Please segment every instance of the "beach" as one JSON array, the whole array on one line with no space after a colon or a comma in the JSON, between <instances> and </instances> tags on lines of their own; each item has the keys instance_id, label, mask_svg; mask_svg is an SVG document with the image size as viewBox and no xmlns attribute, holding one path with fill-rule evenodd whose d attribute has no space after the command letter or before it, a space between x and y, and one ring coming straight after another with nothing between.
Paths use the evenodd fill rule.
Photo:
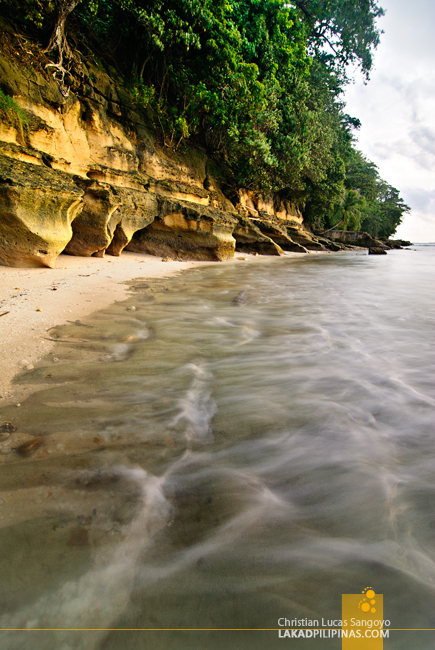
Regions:
<instances>
[{"instance_id":1,"label":"beach","mask_svg":"<svg viewBox=\"0 0 435 650\"><path fill-rule=\"evenodd\" d=\"M194 266L210 264L209 262L183 261L162 261L162 258L137 253L123 252L122 256L101 258L60 255L54 268L22 268L0 267L0 350L1 362L0 385L0 405L18 403L28 395L31 389L12 385L12 379L22 370L29 369L51 350L53 343L50 339L50 329L70 320L79 320L96 311L126 298L129 291L129 282L135 278L158 278L170 276ZM248 255L235 255L240 258L248 258Z\"/></svg>"},{"instance_id":2,"label":"beach","mask_svg":"<svg viewBox=\"0 0 435 650\"><path fill-rule=\"evenodd\" d=\"M150 277L146 263L133 265L129 279L122 260L71 260L79 266L64 282L78 285L76 299L66 286L61 310L40 327L39 338L59 341L31 370L24 370L11 386L31 386L21 399L2 407L0 451L1 642L9 650L34 650L33 636L17 628L38 629L38 648L92 650L197 648L277 648L286 618L296 630L312 626L298 621L318 621L325 649L334 650L336 641L322 621L340 621L343 592L361 601L368 590L375 591L375 619L388 621L382 628L398 647L433 648L433 582L430 569L433 558L433 336L433 247L415 247L410 251L393 251L379 258L358 250L335 254L250 259L219 264L204 263L168 278ZM58 296L47 282L32 290L22 282L34 311L46 295ZM425 628L411 646L402 629ZM317 639L306 637L306 648L314 650ZM171 266L155 257L154 265L169 270ZM118 273L105 271L119 261ZM93 279L94 288L77 283Z\"/></svg>"},{"instance_id":3,"label":"beach","mask_svg":"<svg viewBox=\"0 0 435 650\"><path fill-rule=\"evenodd\" d=\"M81 257L62 254L57 260L56 268L16 268L0 266L0 356L1 360L0 387L0 406L16 403L28 396L31 391L31 386L24 387L13 384L13 378L23 370L29 370L52 349L54 342L50 340L50 329L69 321L79 320L96 311L128 297L130 282L136 278L155 279L172 276L192 267L210 265L211 261L177 261L149 255L124 251L120 257ZM233 260L243 262L255 259L255 255L236 252ZM286 252L286 257L301 256L301 254Z\"/></svg>"}]
</instances>

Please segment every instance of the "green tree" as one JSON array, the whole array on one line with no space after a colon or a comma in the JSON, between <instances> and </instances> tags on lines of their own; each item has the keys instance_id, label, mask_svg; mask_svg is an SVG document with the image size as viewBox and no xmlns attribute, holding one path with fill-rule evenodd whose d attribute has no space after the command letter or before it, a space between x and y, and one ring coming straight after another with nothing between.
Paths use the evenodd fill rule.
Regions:
<instances>
[{"instance_id":1,"label":"green tree","mask_svg":"<svg viewBox=\"0 0 435 650\"><path fill-rule=\"evenodd\" d=\"M351 154L347 162L345 184L346 188L359 191L364 201L361 211L361 229L368 232L375 237L388 237L395 233L402 220L403 214L411 209L405 204L398 191L381 178L376 165L365 157L361 152L352 149Z\"/></svg>"},{"instance_id":2,"label":"green tree","mask_svg":"<svg viewBox=\"0 0 435 650\"><path fill-rule=\"evenodd\" d=\"M348 230L359 230L360 226L361 210L364 204L364 200L361 196L359 191L350 189L351 190L345 190L342 197L330 219L330 224L331 226L326 232L333 229Z\"/></svg>"},{"instance_id":3,"label":"green tree","mask_svg":"<svg viewBox=\"0 0 435 650\"><path fill-rule=\"evenodd\" d=\"M376 200L369 203L363 215L361 224L361 228L376 237L388 238L396 232L397 228L401 223L404 214L410 211L410 207L406 205L400 195L399 191L381 179L379 179L378 183Z\"/></svg>"},{"instance_id":4,"label":"green tree","mask_svg":"<svg viewBox=\"0 0 435 650\"><path fill-rule=\"evenodd\" d=\"M292 4L296 5L309 28L309 35L308 42L314 53L326 63L336 68L345 66L349 64L358 64L367 78L372 66L372 52L379 44L381 32L378 28L376 21L385 13L376 0L293 0Z\"/></svg>"},{"instance_id":5,"label":"green tree","mask_svg":"<svg viewBox=\"0 0 435 650\"><path fill-rule=\"evenodd\" d=\"M380 179L376 166L353 148L353 131L360 123L346 114L341 94L347 81L346 65L358 65L367 78L372 65L372 55L381 34L376 24L383 11L376 0L219 0L23 0L21 15L12 0L0 0L14 18L44 31L45 36L51 23L51 36L47 51L55 60L48 65L65 95L69 92L64 83L66 71L74 73L72 49L68 45L69 38L76 49L91 50L119 69L137 102L152 118L165 146L181 148L187 141L205 148L209 154L217 158L227 177L227 184L263 192L278 192L303 208L305 220L321 230L335 224L342 228L359 228L359 223L372 234L392 233L407 208L396 190Z\"/></svg>"}]
</instances>

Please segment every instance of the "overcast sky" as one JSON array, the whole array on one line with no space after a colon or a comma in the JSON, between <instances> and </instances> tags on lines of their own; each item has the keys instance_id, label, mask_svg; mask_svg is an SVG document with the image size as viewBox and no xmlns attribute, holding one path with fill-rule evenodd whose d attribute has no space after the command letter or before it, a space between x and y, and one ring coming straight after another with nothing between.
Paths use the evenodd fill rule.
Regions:
<instances>
[{"instance_id":1,"label":"overcast sky","mask_svg":"<svg viewBox=\"0 0 435 650\"><path fill-rule=\"evenodd\" d=\"M400 191L403 199L412 209L411 214L406 215L395 236L417 242L435 241L435 0L380 0L380 4L386 11L385 17L379 20L379 26L385 31L374 57L374 68L369 83L365 86L360 75L356 75L356 83L348 88L345 95L348 113L360 119L363 125L358 133L358 148L370 159L378 165L381 177Z\"/></svg>"}]
</instances>

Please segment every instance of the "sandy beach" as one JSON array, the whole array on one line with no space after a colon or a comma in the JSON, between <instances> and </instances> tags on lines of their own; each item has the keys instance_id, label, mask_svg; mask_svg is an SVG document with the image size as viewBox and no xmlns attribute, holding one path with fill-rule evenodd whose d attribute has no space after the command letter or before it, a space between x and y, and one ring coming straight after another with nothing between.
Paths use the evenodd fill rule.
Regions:
<instances>
[{"instance_id":1,"label":"sandy beach","mask_svg":"<svg viewBox=\"0 0 435 650\"><path fill-rule=\"evenodd\" d=\"M56 268L15 268L0 266L0 406L20 403L33 389L13 384L13 378L22 371L32 369L37 362L52 349L54 344L50 339L50 329L69 321L78 320L115 302L128 298L130 281L137 278L147 279L169 277L192 267L214 264L209 261L163 261L161 257L123 251L121 257L81 257L62 254L57 260ZM255 255L235 252L234 261L245 262L255 259ZM285 257L301 257L305 254L286 252ZM324 253L311 251L311 255Z\"/></svg>"},{"instance_id":2,"label":"sandy beach","mask_svg":"<svg viewBox=\"0 0 435 650\"><path fill-rule=\"evenodd\" d=\"M129 282L135 278L158 278L170 276L194 266L211 264L210 262L178 261L162 262L162 258L137 253L123 252L122 256L101 258L60 255L55 268L13 268L0 266L0 405L18 403L27 396L31 389L13 385L13 377L23 370L32 368L54 345L50 340L49 329L66 321L80 319L117 301L123 300L128 296Z\"/></svg>"}]
</instances>

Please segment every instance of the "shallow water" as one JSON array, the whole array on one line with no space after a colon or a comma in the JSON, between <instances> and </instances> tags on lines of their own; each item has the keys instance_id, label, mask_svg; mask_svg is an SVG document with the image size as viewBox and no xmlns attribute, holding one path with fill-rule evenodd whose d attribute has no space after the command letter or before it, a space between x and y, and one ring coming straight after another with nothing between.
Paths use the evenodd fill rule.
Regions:
<instances>
[{"instance_id":1,"label":"shallow water","mask_svg":"<svg viewBox=\"0 0 435 650\"><path fill-rule=\"evenodd\" d=\"M1 409L0 421L11 421L18 429L13 435L0 434L0 628L49 628L57 631L0 632L1 650L154 650L282 647L277 632L175 631L181 628L278 629L278 618L341 619L341 593L359 593L367 586L384 595L384 619L391 619L391 628L435 628L434 391L433 379L435 302L433 297L435 247L417 247L412 251L391 251L386 257L368 256L362 252L217 265L189 271L169 280L136 282L132 297L78 324L68 324L49 333L60 340L53 355L18 380L40 388L23 405ZM435 647L433 632L391 633L385 648L429 650ZM303 648L341 648L340 640L290 641ZM14 450L26 434L40 438L38 445ZM174 631L133 631L137 629L169 628ZM88 632L68 631L64 628L94 629Z\"/></svg>"}]
</instances>

